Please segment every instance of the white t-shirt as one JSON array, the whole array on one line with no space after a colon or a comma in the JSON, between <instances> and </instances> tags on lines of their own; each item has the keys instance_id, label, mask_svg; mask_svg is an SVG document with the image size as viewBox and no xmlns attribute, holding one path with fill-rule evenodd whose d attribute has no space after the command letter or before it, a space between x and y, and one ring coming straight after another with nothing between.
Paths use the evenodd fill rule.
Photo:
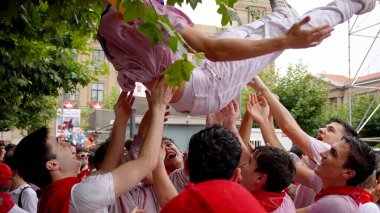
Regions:
<instances>
[{"instance_id":1,"label":"white t-shirt","mask_svg":"<svg viewBox=\"0 0 380 213\"><path fill-rule=\"evenodd\" d=\"M16 204L7 212L10 213L28 213L28 212L22 209L18 206Z\"/></svg>"},{"instance_id":2,"label":"white t-shirt","mask_svg":"<svg viewBox=\"0 0 380 213\"><path fill-rule=\"evenodd\" d=\"M30 213L36 213L37 211L37 206L38 200L36 192L32 189L30 185L25 183L19 187L9 192L10 195L14 203L17 205L20 198L21 190L22 192L21 199L22 209ZM25 187L30 187L28 188Z\"/></svg>"},{"instance_id":3,"label":"white t-shirt","mask_svg":"<svg viewBox=\"0 0 380 213\"><path fill-rule=\"evenodd\" d=\"M362 213L380 213L380 209L379 208L376 204L372 202L367 202L369 203L361 204L360 204L359 208L359 212Z\"/></svg>"},{"instance_id":4,"label":"white t-shirt","mask_svg":"<svg viewBox=\"0 0 380 213\"><path fill-rule=\"evenodd\" d=\"M103 175L89 176L82 181L74 185L71 190L70 207L70 213L85 213L83 212L90 213L108 213L107 205L108 206L115 203L116 199L115 195L114 188L113 178L111 173L101 174Z\"/></svg>"}]
</instances>

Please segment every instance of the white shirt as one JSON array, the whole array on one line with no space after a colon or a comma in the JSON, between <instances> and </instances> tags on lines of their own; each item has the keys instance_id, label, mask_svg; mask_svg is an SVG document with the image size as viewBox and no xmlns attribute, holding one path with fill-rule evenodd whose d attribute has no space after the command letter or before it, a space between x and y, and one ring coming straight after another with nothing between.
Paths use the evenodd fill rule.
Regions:
<instances>
[{"instance_id":1,"label":"white shirt","mask_svg":"<svg viewBox=\"0 0 380 213\"><path fill-rule=\"evenodd\" d=\"M28 213L28 212L22 209L15 204L8 212L9 213Z\"/></svg>"},{"instance_id":2,"label":"white shirt","mask_svg":"<svg viewBox=\"0 0 380 213\"><path fill-rule=\"evenodd\" d=\"M111 173L107 173L102 175L90 176L81 181L81 182L74 185L71 190L70 207L70 213L84 213L82 212L91 213L95 212L98 213L107 213L108 211L107 206L114 204L116 200L114 189L113 177Z\"/></svg>"},{"instance_id":3,"label":"white shirt","mask_svg":"<svg viewBox=\"0 0 380 213\"><path fill-rule=\"evenodd\" d=\"M30 185L25 183L19 187L9 192L10 195L14 203L17 205L20 198L21 191L25 188L27 188L22 192L21 199L22 209L30 213L36 213L37 211L37 206L38 200L37 195L34 189L32 189ZM30 187L28 188L25 187Z\"/></svg>"},{"instance_id":4,"label":"white shirt","mask_svg":"<svg viewBox=\"0 0 380 213\"><path fill-rule=\"evenodd\" d=\"M380 213L380 209L379 208L376 204L372 202L367 202L369 203L361 204L360 204L359 208L359 212L362 213Z\"/></svg>"}]
</instances>

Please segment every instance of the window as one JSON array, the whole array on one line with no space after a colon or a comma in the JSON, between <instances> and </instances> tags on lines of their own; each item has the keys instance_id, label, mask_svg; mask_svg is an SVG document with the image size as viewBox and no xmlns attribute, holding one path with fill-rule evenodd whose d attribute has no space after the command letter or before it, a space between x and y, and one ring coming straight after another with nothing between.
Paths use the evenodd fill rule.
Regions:
<instances>
[{"instance_id":1,"label":"window","mask_svg":"<svg viewBox=\"0 0 380 213\"><path fill-rule=\"evenodd\" d=\"M249 23L254 22L254 21L259 19L264 16L265 10L265 8L262 8L253 6L249 6L245 8L248 13L248 18L247 23Z\"/></svg>"},{"instance_id":2,"label":"window","mask_svg":"<svg viewBox=\"0 0 380 213\"><path fill-rule=\"evenodd\" d=\"M104 84L102 83L92 83L91 88L91 101L96 102L103 102L104 96L103 98L104 92Z\"/></svg>"},{"instance_id":3,"label":"window","mask_svg":"<svg viewBox=\"0 0 380 213\"><path fill-rule=\"evenodd\" d=\"M337 105L337 101L338 101L337 97L334 97L330 98L330 105L336 107Z\"/></svg>"},{"instance_id":4,"label":"window","mask_svg":"<svg viewBox=\"0 0 380 213\"><path fill-rule=\"evenodd\" d=\"M105 62L105 55L103 50L96 50L96 48L93 52L93 58L92 56L93 64L93 65L95 69L99 69L103 70L104 69L103 65Z\"/></svg>"},{"instance_id":5,"label":"window","mask_svg":"<svg viewBox=\"0 0 380 213\"><path fill-rule=\"evenodd\" d=\"M64 100L67 101L75 101L79 99L79 95L78 90L74 90L76 91L68 92L70 93L66 92L64 94Z\"/></svg>"}]
</instances>

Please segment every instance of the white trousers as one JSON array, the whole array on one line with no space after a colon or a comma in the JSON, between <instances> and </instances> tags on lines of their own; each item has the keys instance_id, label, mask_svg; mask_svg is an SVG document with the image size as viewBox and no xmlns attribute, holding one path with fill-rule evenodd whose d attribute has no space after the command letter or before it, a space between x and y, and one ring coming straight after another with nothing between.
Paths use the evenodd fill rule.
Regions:
<instances>
[{"instance_id":1,"label":"white trousers","mask_svg":"<svg viewBox=\"0 0 380 213\"><path fill-rule=\"evenodd\" d=\"M191 115L205 115L216 112L224 107L238 95L243 87L256 75L263 70L276 58L283 52L278 51L269 54L245 60L236 61L214 62L208 60L204 60L203 64L194 69L189 82L187 82L183 96L177 103L171 104L173 108L180 112ZM303 17L310 16L312 20L303 28L312 28L327 24L331 26L335 26L346 21L363 8L363 4L358 0L335 0L325 6L316 8L297 18L285 18L282 14L274 12L264 17L260 20L244 25L228 29L219 35L218 38L229 38L258 40L272 38L282 35L295 23L300 21Z\"/></svg>"}]
</instances>

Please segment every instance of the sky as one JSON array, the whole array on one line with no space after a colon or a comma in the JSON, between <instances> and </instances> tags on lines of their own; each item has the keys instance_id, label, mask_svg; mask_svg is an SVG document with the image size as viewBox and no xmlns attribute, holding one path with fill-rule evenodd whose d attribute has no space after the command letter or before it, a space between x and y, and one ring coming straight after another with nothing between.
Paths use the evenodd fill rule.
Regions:
<instances>
[{"instance_id":1,"label":"sky","mask_svg":"<svg viewBox=\"0 0 380 213\"><path fill-rule=\"evenodd\" d=\"M300 50L287 50L276 60L275 64L281 75L284 74L287 68L290 64L294 64L300 61L304 64L308 66L308 71L312 73L324 73L349 76L349 68L351 68L351 77L355 76L356 72L360 76L380 72L380 35L378 39L366 37L350 36L351 48L351 66L349 66L348 26L347 22L336 27L331 37L322 42L319 46L312 48ZM214 0L203 0L204 3L198 6L194 12L189 6L183 6L182 9L192 20L196 24L211 25L221 27L220 22L221 18L217 13L217 7ZM356 34L375 37L380 29L380 4L377 3L376 8L369 13L356 17L351 18L351 26L356 19L356 23L353 29L362 29L374 25L375 26L359 32ZM299 14L302 14L313 8L326 5L332 0L287 0L296 9ZM368 51L369 52L366 60L363 60ZM369 49L373 42L374 42L371 52Z\"/></svg>"}]
</instances>

